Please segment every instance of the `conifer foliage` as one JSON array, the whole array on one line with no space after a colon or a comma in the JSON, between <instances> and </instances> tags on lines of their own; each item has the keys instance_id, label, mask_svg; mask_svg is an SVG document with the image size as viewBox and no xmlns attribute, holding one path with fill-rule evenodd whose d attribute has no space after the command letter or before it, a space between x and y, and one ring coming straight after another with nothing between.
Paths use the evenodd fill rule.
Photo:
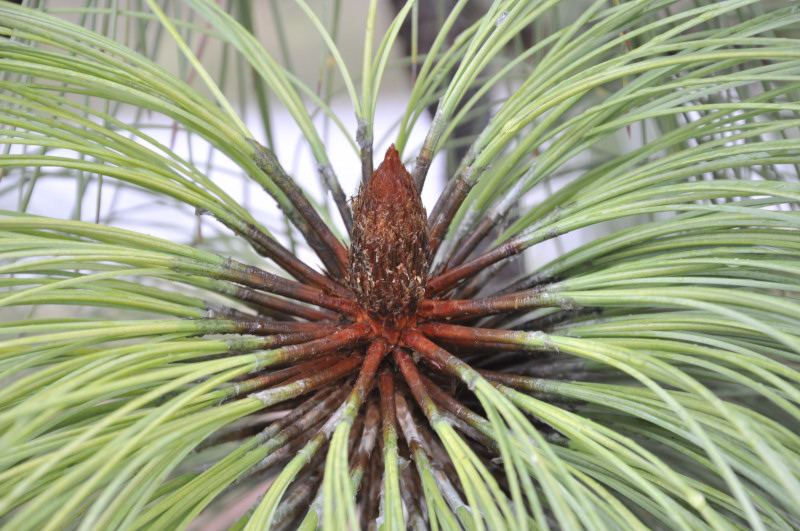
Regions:
<instances>
[{"instance_id":1,"label":"conifer foliage","mask_svg":"<svg viewBox=\"0 0 800 531\"><path fill-rule=\"evenodd\" d=\"M792 2L631 0L607 1L510 0L441 2L436 37L418 54L419 9L413 0L402 5L382 35L375 22L388 6L373 0L365 13L351 13L335 0L316 10L300 0L293 4L323 47L320 83L310 88L293 72L291 35L277 23L281 54L263 47L252 9L271 9L280 21L286 3L166 2L146 1L53 10L0 2L0 202L0 525L12 529L354 528L417 529L797 529L800 522L800 11ZM152 227L168 227L171 215L196 220L197 234L178 242L130 226L108 195L134 192L159 205ZM290 116L317 175L298 175L277 154L276 108ZM411 79L406 112L390 125L375 122L385 73L397 69ZM421 198L432 162L460 152L437 199L426 211ZM230 160L238 184L259 188L259 201L277 205L280 216L264 216L251 197L238 199L213 158ZM54 216L35 199L63 182L76 189L72 215ZM338 47L340 33L365 30L362 71L349 71ZM360 186L350 190L340 180L333 154L361 161ZM263 127L254 131L243 118L241 98L252 98ZM397 59L402 24L410 25L410 55ZM332 128L353 148L342 156L329 146ZM223 51L218 71L204 61L206 45ZM163 49L176 50L180 67L171 71L161 64ZM436 109L422 142L411 140L430 109ZM347 118L331 103L340 95L349 100ZM458 125L484 119L477 135ZM171 132L171 142L153 134L159 123Z\"/></svg>"}]
</instances>

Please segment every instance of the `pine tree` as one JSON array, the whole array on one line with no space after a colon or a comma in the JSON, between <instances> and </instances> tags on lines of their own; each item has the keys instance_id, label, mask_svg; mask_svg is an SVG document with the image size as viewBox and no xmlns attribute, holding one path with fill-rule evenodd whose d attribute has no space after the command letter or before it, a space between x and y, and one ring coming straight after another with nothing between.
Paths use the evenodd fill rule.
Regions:
<instances>
[{"instance_id":1,"label":"pine tree","mask_svg":"<svg viewBox=\"0 0 800 531\"><path fill-rule=\"evenodd\" d=\"M372 1L364 14L336 1L322 5L187 0L184 4L149 1L60 9L0 3L0 176L0 306L0 524L10 529L263 528L510 529L790 529L800 527L800 119L800 11L790 2L641 0L585 3L550 1L441 2L434 36L420 52L420 6L404 3L384 30L375 29L391 7ZM321 43L316 87L298 77L292 28L284 22L294 8ZM388 125L378 120L387 71L406 77L411 87L404 113ZM349 68L339 48L342 34L364 31L363 67ZM432 165L449 158L444 183L427 209L420 194L438 186ZM277 155L294 130L302 137L295 160ZM350 187L336 167L348 159L361 168ZM271 10L275 27L259 27L254 9ZM256 36L274 32L279 50L270 52ZM115 204L125 194L141 201L132 211ZM163 67L171 50L179 57L176 68Z\"/></svg>"}]
</instances>

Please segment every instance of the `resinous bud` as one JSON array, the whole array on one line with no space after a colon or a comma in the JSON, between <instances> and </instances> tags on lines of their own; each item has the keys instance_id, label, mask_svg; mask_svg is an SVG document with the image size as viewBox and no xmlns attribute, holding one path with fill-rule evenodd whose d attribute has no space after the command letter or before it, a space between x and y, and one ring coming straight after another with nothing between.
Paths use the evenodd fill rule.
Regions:
<instances>
[{"instance_id":1,"label":"resinous bud","mask_svg":"<svg viewBox=\"0 0 800 531\"><path fill-rule=\"evenodd\" d=\"M417 304L424 297L429 262L428 249L427 216L412 177L401 162L398 152L392 144L386 153L384 161L376 169L367 183L363 184L352 203L353 215L352 241L348 254L348 276L350 285L362 310L372 319L390 327L399 325L416 312Z\"/></svg>"}]
</instances>

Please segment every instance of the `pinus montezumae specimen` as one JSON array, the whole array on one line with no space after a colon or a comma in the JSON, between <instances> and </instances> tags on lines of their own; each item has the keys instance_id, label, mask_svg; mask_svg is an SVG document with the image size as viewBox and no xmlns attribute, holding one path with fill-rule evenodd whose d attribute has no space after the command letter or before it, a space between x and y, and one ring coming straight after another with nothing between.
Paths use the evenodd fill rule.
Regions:
<instances>
[{"instance_id":1,"label":"pinus montezumae specimen","mask_svg":"<svg viewBox=\"0 0 800 531\"><path fill-rule=\"evenodd\" d=\"M376 98L402 19L415 36L414 5L405 4L371 57L375 24L367 24L361 94L336 53L331 54L356 109L357 131L346 131L361 161L361 187L347 192L340 187L309 105L334 115L318 92L307 90L255 40L250 2L229 3L233 16L212 0L186 0L192 10L169 16L152 0L146 13L79 7L83 23L138 40L131 47L42 12L0 2L0 143L0 198L17 207L0 215L0 310L8 311L0 339L0 526L16 529L176 529L204 525L226 510L235 529L360 527L467 529L791 529L800 527L800 271L798 66L797 7L770 2L595 1L572 20L549 14L560 2L498 1L467 23L454 21L467 2L441 3L442 30L397 67L414 73L410 102L382 162L372 171ZM198 57L208 40L230 46L262 91L280 100L300 128L334 207L311 203L307 175L288 176L274 152L257 142ZM219 225L226 231L190 247L121 228L99 208L117 184L202 217L204 233ZM277 203L288 228L281 239L261 215L230 197L192 152L184 157L149 134L165 122L231 160L244 181L257 184ZM168 32L214 100L145 57L159 40L156 30ZM68 178L77 183L76 219L58 219L35 203L41 191ZM465 154L428 213L420 201L428 167L446 152ZM419 114L436 108L433 122L421 148L408 139ZM309 21L335 53L336 38L301 1ZM538 250L550 239L568 246L546 261ZM597 227L601 236L580 243L559 238ZM527 270L513 275L507 265L529 248ZM96 184L97 219L80 212ZM227 82L234 61L223 61L218 83ZM270 120L268 99L257 97L261 117ZM114 25L114 14L140 30ZM636 216L636 225L605 224Z\"/></svg>"}]
</instances>

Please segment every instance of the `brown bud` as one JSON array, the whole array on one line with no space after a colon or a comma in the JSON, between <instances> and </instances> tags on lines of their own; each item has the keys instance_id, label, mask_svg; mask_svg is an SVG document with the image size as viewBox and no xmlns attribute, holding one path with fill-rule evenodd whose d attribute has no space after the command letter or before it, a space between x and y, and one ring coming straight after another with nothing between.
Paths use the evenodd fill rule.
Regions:
<instances>
[{"instance_id":1,"label":"brown bud","mask_svg":"<svg viewBox=\"0 0 800 531\"><path fill-rule=\"evenodd\" d=\"M412 177L404 167L393 144L386 153L385 158L353 200L353 224L352 241L348 255L348 268L349 282L359 304L369 317L391 327L397 327L416 311L417 304L425 292L429 264L427 222L426 214Z\"/></svg>"}]
</instances>

